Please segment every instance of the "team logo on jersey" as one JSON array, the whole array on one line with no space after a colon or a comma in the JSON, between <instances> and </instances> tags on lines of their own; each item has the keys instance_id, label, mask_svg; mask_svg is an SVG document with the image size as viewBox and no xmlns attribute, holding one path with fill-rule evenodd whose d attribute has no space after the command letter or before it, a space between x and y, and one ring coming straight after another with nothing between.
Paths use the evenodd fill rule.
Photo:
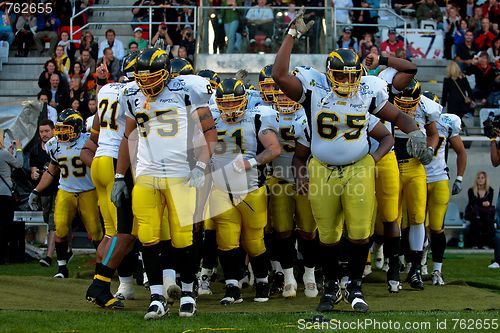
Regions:
<instances>
[{"instance_id":1,"label":"team logo on jersey","mask_svg":"<svg viewBox=\"0 0 500 333\"><path fill-rule=\"evenodd\" d=\"M365 83L362 82L360 85L359 91L360 95L364 95L373 94L373 90L371 90L369 86Z\"/></svg>"}]
</instances>

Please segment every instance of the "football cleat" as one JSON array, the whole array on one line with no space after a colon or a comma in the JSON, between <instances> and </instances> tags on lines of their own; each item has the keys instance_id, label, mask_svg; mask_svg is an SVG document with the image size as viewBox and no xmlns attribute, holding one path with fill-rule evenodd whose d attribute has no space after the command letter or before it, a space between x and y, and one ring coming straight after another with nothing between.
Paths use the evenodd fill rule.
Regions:
<instances>
[{"instance_id":1,"label":"football cleat","mask_svg":"<svg viewBox=\"0 0 500 333\"><path fill-rule=\"evenodd\" d=\"M367 312L369 308L367 303L365 301L364 296L361 289L361 280L352 280L347 286L346 291L347 301L350 303L352 308L357 312Z\"/></svg>"},{"instance_id":2,"label":"football cleat","mask_svg":"<svg viewBox=\"0 0 500 333\"><path fill-rule=\"evenodd\" d=\"M198 283L199 285L198 291L198 295L211 295L212 293L210 286L210 277L207 275L202 275L199 279Z\"/></svg>"},{"instance_id":3,"label":"football cleat","mask_svg":"<svg viewBox=\"0 0 500 333\"><path fill-rule=\"evenodd\" d=\"M283 289L282 296L285 298L291 298L296 297L297 285L298 284L294 281L293 283L286 284L284 288Z\"/></svg>"},{"instance_id":4,"label":"football cleat","mask_svg":"<svg viewBox=\"0 0 500 333\"><path fill-rule=\"evenodd\" d=\"M391 293L400 293L398 292L402 289L401 282L397 280L388 280L387 285L388 291Z\"/></svg>"},{"instance_id":5,"label":"football cleat","mask_svg":"<svg viewBox=\"0 0 500 333\"><path fill-rule=\"evenodd\" d=\"M68 278L69 274L69 272L67 268L67 266L58 266L58 272L52 277L61 279Z\"/></svg>"},{"instance_id":6,"label":"football cleat","mask_svg":"<svg viewBox=\"0 0 500 333\"><path fill-rule=\"evenodd\" d=\"M324 295L321 297L320 302L317 308L317 311L322 312L328 312L333 311L334 305L339 303L342 299L342 293L340 289L339 285L337 281L329 280L331 281L325 281L324 288L325 288Z\"/></svg>"},{"instance_id":7,"label":"football cleat","mask_svg":"<svg viewBox=\"0 0 500 333\"><path fill-rule=\"evenodd\" d=\"M445 283L443 279L442 274L440 271L435 270L432 274L432 282L434 286L441 286L445 285Z\"/></svg>"},{"instance_id":8,"label":"football cleat","mask_svg":"<svg viewBox=\"0 0 500 333\"><path fill-rule=\"evenodd\" d=\"M277 295L283 293L284 285L284 274L281 272L275 272L272 278L271 288L270 293L270 295Z\"/></svg>"},{"instance_id":9,"label":"football cleat","mask_svg":"<svg viewBox=\"0 0 500 333\"><path fill-rule=\"evenodd\" d=\"M52 258L47 256L46 257L39 260L39 264L43 267L50 267L52 263Z\"/></svg>"},{"instance_id":10,"label":"football cleat","mask_svg":"<svg viewBox=\"0 0 500 333\"><path fill-rule=\"evenodd\" d=\"M226 284L224 297L221 299L220 304L223 305L238 304L242 302L243 302L241 295L240 287L232 285L227 285Z\"/></svg>"},{"instance_id":11,"label":"football cleat","mask_svg":"<svg viewBox=\"0 0 500 333\"><path fill-rule=\"evenodd\" d=\"M488 268L492 269L496 269L500 268L500 264L498 262L495 262L491 263L489 266L488 264Z\"/></svg>"},{"instance_id":12,"label":"football cleat","mask_svg":"<svg viewBox=\"0 0 500 333\"><path fill-rule=\"evenodd\" d=\"M255 287L256 291L256 296L255 294L254 301L257 302L267 302L269 299L270 292L270 288L269 283L263 282L257 282Z\"/></svg>"},{"instance_id":13,"label":"football cleat","mask_svg":"<svg viewBox=\"0 0 500 333\"><path fill-rule=\"evenodd\" d=\"M135 291L132 283L120 283L117 291L114 296L116 298L120 300L130 300L135 299Z\"/></svg>"},{"instance_id":14,"label":"football cleat","mask_svg":"<svg viewBox=\"0 0 500 333\"><path fill-rule=\"evenodd\" d=\"M156 294L152 294L154 295L151 295L151 302L144 317L145 320L149 320L158 319L162 318L164 315L168 313L169 309L164 296Z\"/></svg>"},{"instance_id":15,"label":"football cleat","mask_svg":"<svg viewBox=\"0 0 500 333\"><path fill-rule=\"evenodd\" d=\"M87 290L86 295L86 299L90 302L95 304L101 307L111 309L124 309L124 304L120 300L114 297L111 293L109 289L109 284L98 280L94 279L92 283Z\"/></svg>"},{"instance_id":16,"label":"football cleat","mask_svg":"<svg viewBox=\"0 0 500 333\"><path fill-rule=\"evenodd\" d=\"M407 279L413 289L417 289L422 290L424 289L424 283L423 283L421 275L420 270L416 269L410 269Z\"/></svg>"},{"instance_id":17,"label":"football cleat","mask_svg":"<svg viewBox=\"0 0 500 333\"><path fill-rule=\"evenodd\" d=\"M314 276L312 278L308 278L305 273L303 276L304 290L305 296L308 297L314 298L315 297L318 295L318 290L317 285L315 281Z\"/></svg>"},{"instance_id":18,"label":"football cleat","mask_svg":"<svg viewBox=\"0 0 500 333\"><path fill-rule=\"evenodd\" d=\"M193 317L196 312L196 306L195 295L193 292L189 292L183 291L181 294L180 301L179 316L182 317Z\"/></svg>"}]
</instances>

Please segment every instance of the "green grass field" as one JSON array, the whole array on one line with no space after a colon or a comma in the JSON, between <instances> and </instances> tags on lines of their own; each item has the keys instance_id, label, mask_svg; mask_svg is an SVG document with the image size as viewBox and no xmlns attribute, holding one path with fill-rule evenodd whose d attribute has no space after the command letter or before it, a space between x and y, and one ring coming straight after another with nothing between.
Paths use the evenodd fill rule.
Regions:
<instances>
[{"instance_id":1,"label":"green grass field","mask_svg":"<svg viewBox=\"0 0 500 333\"><path fill-rule=\"evenodd\" d=\"M371 311L364 315L353 313L349 305L343 302L337 306L338 311L322 316L323 323L312 321L318 313L313 312L319 299L306 299L299 288L298 298L289 300L274 298L263 304L252 302L253 290L245 289L243 296L245 300L242 304L225 307L219 305L218 301L223 293L221 282L213 284L215 295L198 298L198 315L194 318L181 318L177 316L178 303L174 304L168 317L156 322L145 322L142 318L150 297L144 288L137 286L135 300L126 302L126 309L120 311L102 310L84 300L85 291L89 284L93 266L93 258L89 256L78 256L69 266L71 278L66 280L56 280L51 277L57 268L42 268L35 262L24 264L0 266L0 332L148 332L152 331L173 332L241 331L246 332L285 332L296 331L307 327L333 331L340 326L343 332L354 331L387 331L426 332L435 332L440 324L440 331L456 331L473 330L477 332L493 331L500 331L500 270L488 270L490 255L462 255L448 254L445 259L444 274L447 285L443 287L433 287L428 280L424 291L411 291L407 286L397 295L390 295L385 289L385 273L375 272L365 279L364 291ZM113 288L117 288L117 283L113 281Z\"/></svg>"}]
</instances>

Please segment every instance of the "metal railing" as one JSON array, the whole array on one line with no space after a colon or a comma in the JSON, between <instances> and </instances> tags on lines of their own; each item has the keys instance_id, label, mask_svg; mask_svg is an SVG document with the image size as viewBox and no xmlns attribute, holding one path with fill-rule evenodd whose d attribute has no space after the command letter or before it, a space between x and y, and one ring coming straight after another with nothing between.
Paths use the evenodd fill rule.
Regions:
<instances>
[{"instance_id":1,"label":"metal railing","mask_svg":"<svg viewBox=\"0 0 500 333\"><path fill-rule=\"evenodd\" d=\"M148 40L150 45L153 34L152 26L162 23L169 25L185 24L185 22L153 22L153 9L166 8L161 6L129 6L122 5L114 6L104 6L94 5L96 6L87 7L74 15L70 19L70 39L73 40L73 35L84 30L91 26L104 25L149 25L149 35ZM149 18L147 22L137 22L131 20L133 16L131 13L131 18L129 21L105 22L88 22L75 31L73 31L73 25L74 19L82 15L86 12L90 10L94 11L103 10L135 9L137 8L142 9L147 9ZM197 19L198 12L196 6L170 6L168 8L179 9L192 8L194 16L193 27L193 32L196 37L197 33L197 26L198 17Z\"/></svg>"}]
</instances>

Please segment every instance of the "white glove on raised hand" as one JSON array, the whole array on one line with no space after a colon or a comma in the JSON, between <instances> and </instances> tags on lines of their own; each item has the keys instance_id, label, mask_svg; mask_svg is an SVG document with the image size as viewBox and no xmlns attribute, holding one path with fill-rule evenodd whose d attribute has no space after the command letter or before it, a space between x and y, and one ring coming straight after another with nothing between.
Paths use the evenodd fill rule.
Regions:
<instances>
[{"instance_id":1,"label":"white glove on raised hand","mask_svg":"<svg viewBox=\"0 0 500 333\"><path fill-rule=\"evenodd\" d=\"M419 130L415 130L415 131L408 133L409 138L407 142L407 151L409 155L418 159L421 160L426 153L427 148L427 140L426 136L423 132Z\"/></svg>"},{"instance_id":2,"label":"white glove on raised hand","mask_svg":"<svg viewBox=\"0 0 500 333\"><path fill-rule=\"evenodd\" d=\"M35 211L39 210L40 206L39 205L39 193L38 191L34 189L30 194L28 200L28 204L31 209L31 210Z\"/></svg>"},{"instance_id":3,"label":"white glove on raised hand","mask_svg":"<svg viewBox=\"0 0 500 333\"><path fill-rule=\"evenodd\" d=\"M306 24L304 20L304 10L300 9L295 18L289 24L287 28L286 33L297 39L306 34L311 29L314 24L315 21L313 20L310 21ZM294 28L291 28L293 24Z\"/></svg>"}]
</instances>

